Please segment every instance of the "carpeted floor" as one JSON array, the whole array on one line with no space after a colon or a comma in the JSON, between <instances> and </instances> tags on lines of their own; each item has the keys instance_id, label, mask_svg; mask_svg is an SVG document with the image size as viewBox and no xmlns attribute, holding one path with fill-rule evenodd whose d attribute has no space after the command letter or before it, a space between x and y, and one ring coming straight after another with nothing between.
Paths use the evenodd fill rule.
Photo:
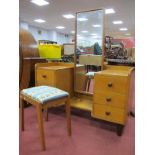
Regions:
<instances>
[{"instance_id":1,"label":"carpeted floor","mask_svg":"<svg viewBox=\"0 0 155 155\"><path fill-rule=\"evenodd\" d=\"M117 136L115 131L115 127L102 121L95 120L91 118L90 114L83 111L72 111L72 137L68 137L66 128L66 124L65 113L63 108L57 108L53 110L51 109L49 113L49 121L44 123L46 146L46 151L42 151L39 136L38 126L37 121L36 110L32 107L26 107L25 110L25 131L20 133L20 155L134 155L135 149L134 139L135 137L135 120L132 116L128 116L128 121L123 134L121 137Z\"/></svg>"}]
</instances>

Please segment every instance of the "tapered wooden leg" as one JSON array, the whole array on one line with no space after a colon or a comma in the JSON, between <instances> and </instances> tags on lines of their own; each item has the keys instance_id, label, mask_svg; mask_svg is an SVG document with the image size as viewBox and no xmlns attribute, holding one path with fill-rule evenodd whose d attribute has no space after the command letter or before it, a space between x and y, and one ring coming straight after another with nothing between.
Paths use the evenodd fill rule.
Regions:
<instances>
[{"instance_id":1,"label":"tapered wooden leg","mask_svg":"<svg viewBox=\"0 0 155 155\"><path fill-rule=\"evenodd\" d=\"M124 125L117 124L117 135L120 136L122 135L124 127Z\"/></svg>"},{"instance_id":2,"label":"tapered wooden leg","mask_svg":"<svg viewBox=\"0 0 155 155\"><path fill-rule=\"evenodd\" d=\"M134 111L130 111L130 115L133 117L135 117L135 112Z\"/></svg>"},{"instance_id":3,"label":"tapered wooden leg","mask_svg":"<svg viewBox=\"0 0 155 155\"><path fill-rule=\"evenodd\" d=\"M46 150L45 141L44 131L43 122L42 112L42 108L40 104L39 103L36 107L37 115L38 119L38 123L39 127L40 137L42 148L44 150Z\"/></svg>"},{"instance_id":4,"label":"tapered wooden leg","mask_svg":"<svg viewBox=\"0 0 155 155\"><path fill-rule=\"evenodd\" d=\"M45 121L48 121L48 108L46 108L45 111Z\"/></svg>"},{"instance_id":5,"label":"tapered wooden leg","mask_svg":"<svg viewBox=\"0 0 155 155\"><path fill-rule=\"evenodd\" d=\"M21 96L20 97L20 102L19 100L20 104L20 122L21 130L24 131L24 106L23 108L24 104L23 106L24 102Z\"/></svg>"},{"instance_id":6,"label":"tapered wooden leg","mask_svg":"<svg viewBox=\"0 0 155 155\"><path fill-rule=\"evenodd\" d=\"M71 120L70 107L70 99L69 96L66 102L66 113L67 125L68 135L71 136Z\"/></svg>"}]
</instances>

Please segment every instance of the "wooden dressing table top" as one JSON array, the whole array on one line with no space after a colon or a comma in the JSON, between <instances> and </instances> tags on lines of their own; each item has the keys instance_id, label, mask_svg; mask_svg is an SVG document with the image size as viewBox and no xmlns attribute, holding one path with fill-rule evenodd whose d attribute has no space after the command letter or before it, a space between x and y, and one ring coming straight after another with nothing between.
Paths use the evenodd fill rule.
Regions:
<instances>
[{"instance_id":1,"label":"wooden dressing table top","mask_svg":"<svg viewBox=\"0 0 155 155\"><path fill-rule=\"evenodd\" d=\"M74 68L70 66L47 66L45 67L39 67L39 69L44 69L55 70L59 70L63 69Z\"/></svg>"},{"instance_id":2,"label":"wooden dressing table top","mask_svg":"<svg viewBox=\"0 0 155 155\"><path fill-rule=\"evenodd\" d=\"M94 74L99 74L110 75L123 76L128 76L130 74L130 70L125 70L127 71L123 70L125 71L121 70L105 70L97 72Z\"/></svg>"}]
</instances>

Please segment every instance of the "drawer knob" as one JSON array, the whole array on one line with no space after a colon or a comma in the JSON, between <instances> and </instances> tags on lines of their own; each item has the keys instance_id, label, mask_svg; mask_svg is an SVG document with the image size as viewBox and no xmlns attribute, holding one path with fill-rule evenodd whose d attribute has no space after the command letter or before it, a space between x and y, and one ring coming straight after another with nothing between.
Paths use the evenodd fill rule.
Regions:
<instances>
[{"instance_id":1,"label":"drawer knob","mask_svg":"<svg viewBox=\"0 0 155 155\"><path fill-rule=\"evenodd\" d=\"M112 87L113 86L112 82L109 82L108 85L108 87Z\"/></svg>"},{"instance_id":2,"label":"drawer knob","mask_svg":"<svg viewBox=\"0 0 155 155\"><path fill-rule=\"evenodd\" d=\"M48 77L46 75L42 75L43 79L44 78Z\"/></svg>"},{"instance_id":3,"label":"drawer knob","mask_svg":"<svg viewBox=\"0 0 155 155\"><path fill-rule=\"evenodd\" d=\"M105 113L108 117L111 113L112 112L105 112Z\"/></svg>"},{"instance_id":4,"label":"drawer knob","mask_svg":"<svg viewBox=\"0 0 155 155\"><path fill-rule=\"evenodd\" d=\"M110 98L106 98L107 103L108 102L111 102L112 99Z\"/></svg>"}]
</instances>

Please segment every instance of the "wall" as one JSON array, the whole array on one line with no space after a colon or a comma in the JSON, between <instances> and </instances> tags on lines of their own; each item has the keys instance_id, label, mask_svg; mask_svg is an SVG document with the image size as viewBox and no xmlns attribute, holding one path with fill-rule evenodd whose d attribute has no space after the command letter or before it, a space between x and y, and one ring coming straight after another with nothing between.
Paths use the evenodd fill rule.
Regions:
<instances>
[{"instance_id":1,"label":"wall","mask_svg":"<svg viewBox=\"0 0 155 155\"><path fill-rule=\"evenodd\" d=\"M72 36L70 35L66 35L62 33L60 33L54 30L48 30L44 29L29 25L28 23L21 21L19 24L20 28L26 29L27 30L31 32L34 37L36 41L41 40L46 40L55 41L59 44L70 43L72 42Z\"/></svg>"},{"instance_id":2,"label":"wall","mask_svg":"<svg viewBox=\"0 0 155 155\"><path fill-rule=\"evenodd\" d=\"M28 24L24 22L20 22L19 25L19 27L24 29L27 30L29 29L29 25Z\"/></svg>"},{"instance_id":3,"label":"wall","mask_svg":"<svg viewBox=\"0 0 155 155\"><path fill-rule=\"evenodd\" d=\"M48 31L43 29L38 28L31 26L29 26L29 30L32 34L34 37L36 41L41 40L49 40L49 38ZM39 34L39 32L40 32L40 33Z\"/></svg>"}]
</instances>

